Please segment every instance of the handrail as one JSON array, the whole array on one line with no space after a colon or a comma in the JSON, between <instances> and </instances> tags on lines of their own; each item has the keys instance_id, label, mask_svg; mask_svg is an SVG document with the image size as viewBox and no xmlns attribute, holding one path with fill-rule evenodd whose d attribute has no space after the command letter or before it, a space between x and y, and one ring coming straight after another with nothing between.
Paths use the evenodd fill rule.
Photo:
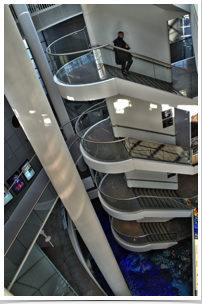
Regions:
<instances>
[{"instance_id":1,"label":"handrail","mask_svg":"<svg viewBox=\"0 0 202 304\"><path fill-rule=\"evenodd\" d=\"M109 46L120 50L123 51L130 53L134 55L134 57L137 56L142 57L138 59L140 59L148 61L152 60L153 62L163 66L165 67L172 68L176 68L181 70L185 72L187 72L191 74L197 71L198 70L190 71L186 70L166 63L155 59L150 57L146 56L133 52L127 50L119 47L113 46L109 44L106 46Z\"/></svg>"},{"instance_id":2,"label":"handrail","mask_svg":"<svg viewBox=\"0 0 202 304\"><path fill-rule=\"evenodd\" d=\"M98 46L88 49L79 51L67 53L63 53L59 54L61 53L56 54L48 52L46 48L46 51L48 55L56 56L60 56L75 55L80 53L89 52L87 51L91 52L97 49L104 48L102 47L108 46L108 44L104 44L106 45Z\"/></svg>"},{"instance_id":3,"label":"handrail","mask_svg":"<svg viewBox=\"0 0 202 304\"><path fill-rule=\"evenodd\" d=\"M60 53L56 54L49 52L49 50L48 49L56 42L60 40L69 36L71 36L86 29L86 25L84 28L66 35L56 40L49 45L46 49L46 53L53 56L60 56L73 55L86 52L89 51L93 51L97 49L108 47L112 47L114 49L123 50L121 51L127 52L133 54L134 58L136 56L142 57L140 59L148 61L152 60L151 61L154 63L156 63L168 68L176 68L181 70L185 72L192 73L197 71L193 71L191 72L187 70L174 66L147 56L146 56L133 52L127 50L110 44L99 45L92 48L75 52L65 53Z\"/></svg>"},{"instance_id":4,"label":"handrail","mask_svg":"<svg viewBox=\"0 0 202 304\"><path fill-rule=\"evenodd\" d=\"M34 209L37 204L41 198L48 186L50 182L50 180L49 180L46 185L42 192L40 194L34 205L33 204L32 208L26 218L22 224L22 225L16 234L13 240L7 250L4 254L4 258L5 257L10 249L17 238L17 237L21 231L28 220Z\"/></svg>"},{"instance_id":5,"label":"handrail","mask_svg":"<svg viewBox=\"0 0 202 304\"><path fill-rule=\"evenodd\" d=\"M164 133L148 130L143 130L145 129L131 127L119 125L115 124L117 125L110 125L113 127L120 127L130 129L142 131L147 132L158 134L162 135L166 135L172 137L176 137L176 134L174 135Z\"/></svg>"},{"instance_id":6,"label":"handrail","mask_svg":"<svg viewBox=\"0 0 202 304\"><path fill-rule=\"evenodd\" d=\"M69 36L73 36L72 35L85 30L86 29L86 25L84 28L68 34L57 39L49 45L46 49L46 53L47 53L51 55L68 55L72 53L62 54L57 54L51 53L48 51L48 47L49 48L58 41ZM75 53L77 53L76 51Z\"/></svg>"},{"instance_id":7,"label":"handrail","mask_svg":"<svg viewBox=\"0 0 202 304\"><path fill-rule=\"evenodd\" d=\"M123 198L119 199L121 198L112 197L104 193L100 188L100 187L97 182L97 177L99 172L97 171L96 170L95 178L95 182L96 186L98 189L103 195L116 200L122 200L126 201L131 200L135 200L139 198L151 198L160 199L158 198L167 199L171 199L182 200L186 200L186 199L190 200L194 199L198 197L198 195L188 198L174 197L169 197L157 196L141 195L130 198ZM103 180L108 174L107 174L101 179ZM192 210L192 207L191 207L186 204L185 205L191 208Z\"/></svg>"},{"instance_id":8,"label":"handrail","mask_svg":"<svg viewBox=\"0 0 202 304\"><path fill-rule=\"evenodd\" d=\"M178 147L184 149L192 150L194 148L190 147L180 146L169 144L161 143L149 140L142 140L135 138L127 137L114 141L102 142L98 142L86 139L78 133L77 127L79 122L81 118L87 111L91 109L97 105L98 105L105 102L105 100L101 102L94 105L83 112L82 113L79 117L75 125L75 129L78 136L85 141L94 143L98 144L111 143L122 142L127 140L128 138L129 142L131 140L143 141L145 142L154 143L159 145L163 144L167 146L176 147ZM163 151L166 152L171 153L173 152L167 151ZM110 118L107 118L102 121L108 119ZM94 126L93 124L92 128Z\"/></svg>"},{"instance_id":9,"label":"handrail","mask_svg":"<svg viewBox=\"0 0 202 304\"><path fill-rule=\"evenodd\" d=\"M111 218L110 222L113 227L114 230L120 234L124 236L133 238L138 239L136 238L141 238L149 236L162 235L169 235L173 234L171 235L176 235L176 233L150 233L149 235L149 233L142 235L138 236L134 236L133 234L133 236L127 235L121 232L120 232L114 227L113 222L113 218Z\"/></svg>"},{"instance_id":10,"label":"handrail","mask_svg":"<svg viewBox=\"0 0 202 304\"><path fill-rule=\"evenodd\" d=\"M77 121L75 125L75 130L78 136L82 139L89 142L95 143L99 143L101 144L106 143L110 143L119 142L123 141L129 137L127 137L116 141L106 142L97 142L89 140L86 139L81 136L80 135L77 130L77 126L81 117L85 114L86 114L89 109L91 109L97 105L99 105L100 104L105 102L105 100L101 102L96 104L96 105L94 105L88 109L83 112L82 112ZM106 105L102 106L105 107L105 106L107 107ZM106 120L105 118L104 120Z\"/></svg>"}]
</instances>

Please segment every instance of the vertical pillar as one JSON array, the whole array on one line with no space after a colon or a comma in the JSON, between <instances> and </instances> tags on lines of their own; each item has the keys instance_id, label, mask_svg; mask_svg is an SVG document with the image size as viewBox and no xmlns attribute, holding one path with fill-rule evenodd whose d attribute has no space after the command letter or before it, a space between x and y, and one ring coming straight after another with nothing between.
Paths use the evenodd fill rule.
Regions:
<instances>
[{"instance_id":1,"label":"vertical pillar","mask_svg":"<svg viewBox=\"0 0 202 304\"><path fill-rule=\"evenodd\" d=\"M13 4L13 6L21 26L31 50L37 65L39 69L49 95L60 122L62 126L69 121L69 117L65 108L63 102L55 84L53 78L49 65L40 42L35 28L29 13L27 9L26 4ZM63 127L63 129L67 139L71 138L75 134L73 129L71 123L70 123Z\"/></svg>"},{"instance_id":2,"label":"vertical pillar","mask_svg":"<svg viewBox=\"0 0 202 304\"><path fill-rule=\"evenodd\" d=\"M91 44L91 46L95 46L97 43L95 38L93 29L91 23L89 15L90 15L89 6L88 4L81 4L81 8L82 8L83 15L87 29L89 37Z\"/></svg>"},{"instance_id":3,"label":"vertical pillar","mask_svg":"<svg viewBox=\"0 0 202 304\"><path fill-rule=\"evenodd\" d=\"M117 296L130 296L129 290L117 263L98 219L83 185L63 138L39 80L31 62L11 13L7 4L4 7L4 55L4 68L5 94L11 106L26 134L42 165L76 227L98 266L113 292Z\"/></svg>"},{"instance_id":4,"label":"vertical pillar","mask_svg":"<svg viewBox=\"0 0 202 304\"><path fill-rule=\"evenodd\" d=\"M48 63L40 42L35 28L29 13L27 9L26 4L13 4L14 9L16 13L21 26L33 54L35 60L39 69L53 105L58 117L61 124L62 125L70 121L69 117L62 100L60 96L56 86ZM66 136L67 140L75 134L73 129L71 123L64 125L63 129ZM82 157L78 164L79 169L83 172L87 170L87 167Z\"/></svg>"}]
</instances>

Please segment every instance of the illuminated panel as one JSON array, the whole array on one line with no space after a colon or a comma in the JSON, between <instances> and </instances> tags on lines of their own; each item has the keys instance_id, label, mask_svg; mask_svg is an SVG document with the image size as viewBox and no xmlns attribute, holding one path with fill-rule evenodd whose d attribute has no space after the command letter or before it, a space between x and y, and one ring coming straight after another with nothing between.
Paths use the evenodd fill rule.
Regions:
<instances>
[{"instance_id":1,"label":"illuminated panel","mask_svg":"<svg viewBox=\"0 0 202 304\"><path fill-rule=\"evenodd\" d=\"M21 176L20 178L18 172L15 172L10 178L7 182L8 182L10 186L13 185L12 188L17 195L26 185L22 179Z\"/></svg>"}]
</instances>

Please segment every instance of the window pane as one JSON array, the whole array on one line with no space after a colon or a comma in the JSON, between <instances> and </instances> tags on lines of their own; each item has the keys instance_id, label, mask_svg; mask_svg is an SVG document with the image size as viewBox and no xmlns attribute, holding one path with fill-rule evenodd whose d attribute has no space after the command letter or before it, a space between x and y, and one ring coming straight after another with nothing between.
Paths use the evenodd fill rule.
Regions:
<instances>
[{"instance_id":1,"label":"window pane","mask_svg":"<svg viewBox=\"0 0 202 304\"><path fill-rule=\"evenodd\" d=\"M40 77L41 77L39 72L36 68L36 72L39 78Z\"/></svg>"},{"instance_id":2,"label":"window pane","mask_svg":"<svg viewBox=\"0 0 202 304\"><path fill-rule=\"evenodd\" d=\"M41 78L39 78L40 81L42 86L44 86L44 84Z\"/></svg>"},{"instance_id":3,"label":"window pane","mask_svg":"<svg viewBox=\"0 0 202 304\"><path fill-rule=\"evenodd\" d=\"M35 69L37 68L35 62L33 58L31 61Z\"/></svg>"},{"instance_id":4,"label":"window pane","mask_svg":"<svg viewBox=\"0 0 202 304\"><path fill-rule=\"evenodd\" d=\"M27 43L25 39L23 39L24 44L27 49L28 47Z\"/></svg>"},{"instance_id":5,"label":"window pane","mask_svg":"<svg viewBox=\"0 0 202 304\"><path fill-rule=\"evenodd\" d=\"M30 57L31 60L33 57L29 49L27 49L27 51Z\"/></svg>"},{"instance_id":6,"label":"window pane","mask_svg":"<svg viewBox=\"0 0 202 304\"><path fill-rule=\"evenodd\" d=\"M47 47L45 42L42 42L41 44L44 51L46 51L46 49Z\"/></svg>"}]
</instances>

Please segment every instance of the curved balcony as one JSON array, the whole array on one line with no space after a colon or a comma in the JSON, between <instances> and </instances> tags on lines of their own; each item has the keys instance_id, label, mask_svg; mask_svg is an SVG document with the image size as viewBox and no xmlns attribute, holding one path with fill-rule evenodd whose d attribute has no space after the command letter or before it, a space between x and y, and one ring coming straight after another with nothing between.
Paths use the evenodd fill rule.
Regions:
<instances>
[{"instance_id":1,"label":"curved balcony","mask_svg":"<svg viewBox=\"0 0 202 304\"><path fill-rule=\"evenodd\" d=\"M137 221L127 222L113 218L111 218L111 229L114 237L119 245L128 250L136 252L144 252L152 250L160 249L164 249L168 248L177 244L177 233L168 233L163 223L146 223L142 224L135 222Z\"/></svg>"},{"instance_id":2,"label":"curved balcony","mask_svg":"<svg viewBox=\"0 0 202 304\"><path fill-rule=\"evenodd\" d=\"M163 101L165 104L165 98L168 98L170 106L176 106L178 97L179 104L196 104L193 100L189 98L185 99L179 90L183 91L184 87L176 89L172 82L172 70L180 71L188 83L191 78L195 77L194 71L190 71L138 54L131 52L134 63L130 69L131 75L125 77L121 72L120 66L118 67L115 62L114 49L120 49L109 44L89 48L90 43L86 28L63 37L53 42L46 50L49 57L55 73L54 80L58 88L60 95L66 99L70 98L76 100L94 100L108 97L119 94L125 94L126 85L128 96L134 97L134 89L140 88L143 100L144 91L146 85L149 92L145 96L151 96L151 92L155 93L155 102L162 103L162 90L167 94ZM193 91L193 86L189 85L188 91L191 91L186 97L193 97L199 95ZM124 53L129 51L121 49Z\"/></svg>"},{"instance_id":3,"label":"curved balcony","mask_svg":"<svg viewBox=\"0 0 202 304\"><path fill-rule=\"evenodd\" d=\"M97 172L95 176L95 182L99 191L98 193L101 204L107 213L116 218L122 220L144 222L149 221L156 222L160 221L162 222L167 221L173 218L181 217L191 217L192 209L197 208L198 196L189 199L177 197L175 192L171 190L145 189L141 188L128 188L125 179L124 174L105 174Z\"/></svg>"},{"instance_id":4,"label":"curved balcony","mask_svg":"<svg viewBox=\"0 0 202 304\"><path fill-rule=\"evenodd\" d=\"M197 170L191 165L195 164L192 158L193 152L193 148L184 147L160 143L132 138L122 138L118 139L114 137L113 130L111 126L107 108L105 102L98 103L86 111L84 111L78 119L75 126L77 134L81 139L81 151L86 162L89 166L97 171L107 173L119 173L131 171L135 169L142 170L145 165L147 166L147 170L178 173L186 174L193 174ZM159 166L156 168L157 161Z\"/></svg>"}]
</instances>

